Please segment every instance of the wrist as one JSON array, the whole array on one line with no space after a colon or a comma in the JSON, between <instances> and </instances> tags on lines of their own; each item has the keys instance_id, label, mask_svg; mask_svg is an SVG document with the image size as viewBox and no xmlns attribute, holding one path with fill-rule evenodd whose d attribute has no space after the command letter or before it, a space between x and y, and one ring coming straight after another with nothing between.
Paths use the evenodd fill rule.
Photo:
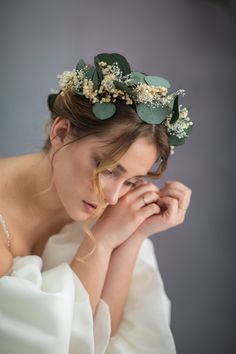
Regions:
<instances>
[{"instance_id":1,"label":"wrist","mask_svg":"<svg viewBox=\"0 0 236 354\"><path fill-rule=\"evenodd\" d=\"M99 230L99 227L95 224L91 230L92 233L96 241L96 247L97 247L103 251L108 254L110 254L112 253L114 249L113 245L109 241L109 237L105 235L105 233L103 229Z\"/></svg>"},{"instance_id":2,"label":"wrist","mask_svg":"<svg viewBox=\"0 0 236 354\"><path fill-rule=\"evenodd\" d=\"M144 240L144 237L139 233L134 232L127 240L117 247L114 249L124 248L128 248L130 247L132 249L139 249L141 246Z\"/></svg>"}]
</instances>

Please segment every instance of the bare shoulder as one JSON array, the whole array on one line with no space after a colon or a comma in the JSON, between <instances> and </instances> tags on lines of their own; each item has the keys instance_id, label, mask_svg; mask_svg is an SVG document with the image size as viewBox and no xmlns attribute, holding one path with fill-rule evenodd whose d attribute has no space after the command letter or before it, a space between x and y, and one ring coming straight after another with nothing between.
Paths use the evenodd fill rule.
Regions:
<instances>
[{"instance_id":1,"label":"bare shoulder","mask_svg":"<svg viewBox=\"0 0 236 354\"><path fill-rule=\"evenodd\" d=\"M7 245L7 241L6 236L3 230L1 224L0 227L0 277L1 277L7 274L10 269L12 265L13 259L13 257Z\"/></svg>"},{"instance_id":2,"label":"bare shoulder","mask_svg":"<svg viewBox=\"0 0 236 354\"><path fill-rule=\"evenodd\" d=\"M11 266L13 261L13 257L7 245L7 240L6 235L0 222L0 277L1 277L7 274ZM0 208L4 202L5 176L6 169L8 164L8 159L6 158L0 158L0 172L1 170L0 177ZM0 211L0 215L1 213L2 209L1 207Z\"/></svg>"}]
</instances>

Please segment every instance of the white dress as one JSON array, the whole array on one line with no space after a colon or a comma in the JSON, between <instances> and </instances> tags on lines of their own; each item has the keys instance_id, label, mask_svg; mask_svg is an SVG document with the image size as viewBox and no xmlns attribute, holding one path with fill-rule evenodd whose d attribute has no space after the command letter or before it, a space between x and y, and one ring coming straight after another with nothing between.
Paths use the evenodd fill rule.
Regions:
<instances>
[{"instance_id":1,"label":"white dress","mask_svg":"<svg viewBox=\"0 0 236 354\"><path fill-rule=\"evenodd\" d=\"M88 294L80 280L69 265L83 238L82 224L78 221L64 226L59 233L51 236L41 257L34 255L14 258L13 266L9 274L0 278L0 354L175 354L176 350L170 327L170 319L171 303L165 292L151 240L146 238L140 249L134 270L122 321L116 334L111 337L111 321L108 305L100 298L94 320Z\"/></svg>"}]
</instances>

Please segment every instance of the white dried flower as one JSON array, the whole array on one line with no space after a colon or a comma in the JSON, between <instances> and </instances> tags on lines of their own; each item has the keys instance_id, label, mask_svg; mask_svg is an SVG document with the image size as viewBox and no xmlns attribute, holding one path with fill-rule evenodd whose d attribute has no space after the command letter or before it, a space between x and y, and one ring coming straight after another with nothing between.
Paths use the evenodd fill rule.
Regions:
<instances>
[{"instance_id":1,"label":"white dried flower","mask_svg":"<svg viewBox=\"0 0 236 354\"><path fill-rule=\"evenodd\" d=\"M167 128L167 130L170 135L174 135L180 139L187 137L188 137L186 130L187 129L193 124L188 116L188 111L186 107L182 108L182 105L179 105L179 116L178 120L174 123L172 124L170 123L172 116L173 115L168 116L164 124Z\"/></svg>"},{"instance_id":2,"label":"white dried flower","mask_svg":"<svg viewBox=\"0 0 236 354\"><path fill-rule=\"evenodd\" d=\"M83 70L77 71L75 69L71 71L64 71L61 75L57 75L57 77L59 80L59 84L62 90L64 90L68 88L72 90L78 89L81 85L83 81L84 75L82 71Z\"/></svg>"},{"instance_id":3,"label":"white dried flower","mask_svg":"<svg viewBox=\"0 0 236 354\"><path fill-rule=\"evenodd\" d=\"M171 145L170 146L170 153L172 156L175 152L175 146Z\"/></svg>"},{"instance_id":4,"label":"white dried flower","mask_svg":"<svg viewBox=\"0 0 236 354\"><path fill-rule=\"evenodd\" d=\"M158 86L154 86L143 83L139 83L134 90L135 95L138 103L145 103L143 104L150 103L155 103L153 102L159 103L157 102L161 103L161 98L166 96L167 92L167 88L166 87Z\"/></svg>"}]
</instances>

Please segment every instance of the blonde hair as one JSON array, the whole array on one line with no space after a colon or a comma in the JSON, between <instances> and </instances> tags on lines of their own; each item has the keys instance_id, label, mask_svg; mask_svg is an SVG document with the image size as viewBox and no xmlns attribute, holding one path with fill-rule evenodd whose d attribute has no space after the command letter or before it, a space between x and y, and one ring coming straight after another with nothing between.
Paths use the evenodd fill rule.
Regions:
<instances>
[{"instance_id":1,"label":"blonde hair","mask_svg":"<svg viewBox=\"0 0 236 354\"><path fill-rule=\"evenodd\" d=\"M100 139L108 149L108 153L95 170L93 176L93 185L98 198L98 205L96 209L82 224L83 229L86 235L91 239L93 246L90 252L85 256L77 260L82 262L91 255L93 254L96 248L96 240L89 228L90 223L97 220L102 214L104 210L104 195L99 183L99 174L107 170L115 167L120 158L124 155L135 140L141 137L146 137L151 143L156 145L161 162L156 171L152 171L148 172L147 177L158 179L162 176L167 167L167 163L170 153L170 149L166 127L163 125L153 125L147 124L140 119L137 114L134 107L128 105L121 101L116 101L116 112L113 117L105 120L101 120L95 117L92 112L92 105L90 101L84 97L76 94L69 89L60 94L53 94L48 96L48 105L51 112L51 120L46 124L45 129L48 135L47 139L42 147L42 151L47 154L51 151L51 143L48 130L51 126L56 117L60 116L66 118L70 121L71 127L70 135L74 138L64 145L53 154L51 161L52 174L53 172L53 158L58 151L70 144L89 136L92 136ZM52 185L42 192L40 194L48 191Z\"/></svg>"}]
</instances>

